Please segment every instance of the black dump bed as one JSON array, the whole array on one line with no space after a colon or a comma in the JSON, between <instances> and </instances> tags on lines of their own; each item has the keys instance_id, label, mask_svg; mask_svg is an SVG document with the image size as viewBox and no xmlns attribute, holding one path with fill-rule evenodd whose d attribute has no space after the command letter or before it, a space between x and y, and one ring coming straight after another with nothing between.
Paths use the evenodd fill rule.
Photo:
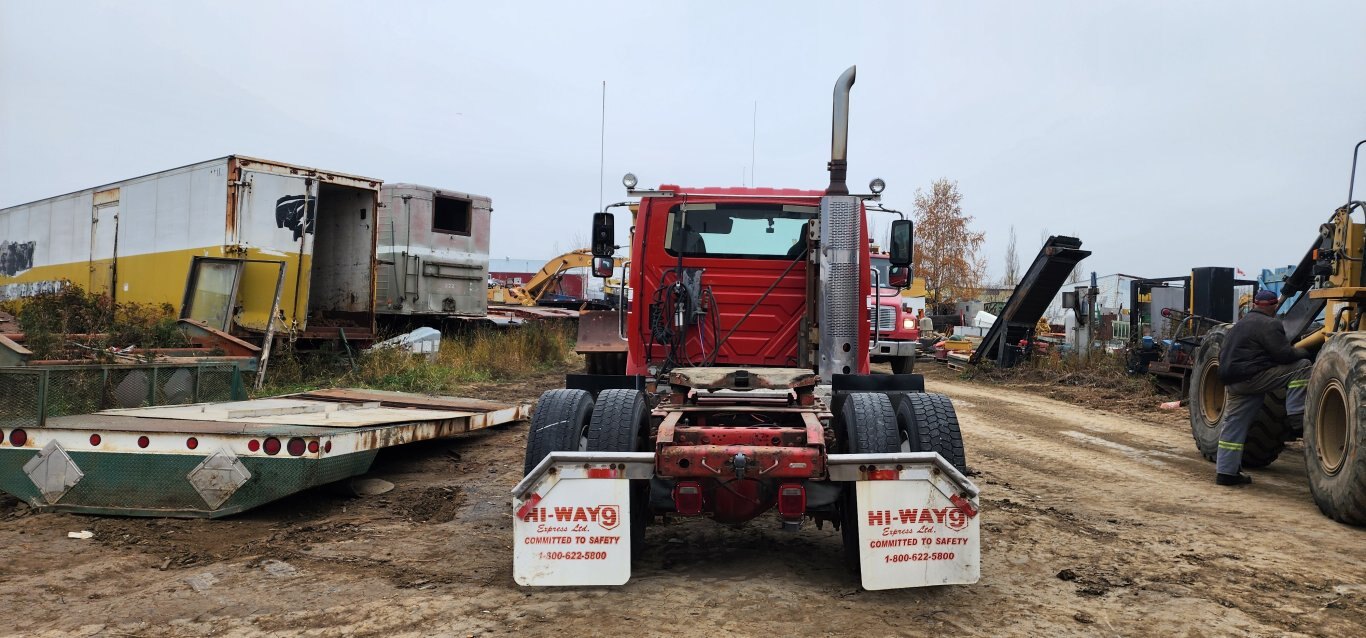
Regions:
<instances>
[{"instance_id":1,"label":"black dump bed","mask_svg":"<svg viewBox=\"0 0 1366 638\"><path fill-rule=\"evenodd\" d=\"M1075 237L1051 236L1045 243L1006 303L1001 313L971 357L970 362L975 364L984 359L995 361L1000 367L1011 367L1018 361L1020 352L1019 344L1023 341L1033 341L1035 327L1077 264L1092 252L1080 249L1081 241Z\"/></svg>"}]
</instances>

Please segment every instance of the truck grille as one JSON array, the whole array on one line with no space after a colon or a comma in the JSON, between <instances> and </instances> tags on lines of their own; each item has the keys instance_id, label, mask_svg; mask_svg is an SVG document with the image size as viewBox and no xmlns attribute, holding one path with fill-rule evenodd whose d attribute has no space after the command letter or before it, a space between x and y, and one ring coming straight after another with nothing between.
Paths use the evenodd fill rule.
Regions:
<instances>
[{"instance_id":1,"label":"truck grille","mask_svg":"<svg viewBox=\"0 0 1366 638\"><path fill-rule=\"evenodd\" d=\"M876 323L878 331L885 332L891 332L896 330L896 311L895 307L889 306L877 306L877 321ZM867 320L869 324L873 324L873 309L867 310Z\"/></svg>"}]
</instances>

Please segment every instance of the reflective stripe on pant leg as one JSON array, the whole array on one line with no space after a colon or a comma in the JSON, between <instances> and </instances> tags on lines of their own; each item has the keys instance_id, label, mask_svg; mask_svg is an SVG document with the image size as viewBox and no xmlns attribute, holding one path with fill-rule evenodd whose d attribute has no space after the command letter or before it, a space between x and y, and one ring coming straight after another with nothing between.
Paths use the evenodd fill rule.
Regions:
<instances>
[{"instance_id":1,"label":"reflective stripe on pant leg","mask_svg":"<svg viewBox=\"0 0 1366 638\"><path fill-rule=\"evenodd\" d=\"M1312 370L1312 364L1306 360L1300 360L1289 366L1293 368L1287 384L1286 407L1286 413L1290 415L1303 413L1305 408L1305 396L1310 374Z\"/></svg>"},{"instance_id":2,"label":"reflective stripe on pant leg","mask_svg":"<svg viewBox=\"0 0 1366 638\"><path fill-rule=\"evenodd\" d=\"M1248 431L1257 413L1261 408L1264 397L1263 393L1241 394L1229 391L1227 395L1227 403L1221 420L1216 461L1216 472L1223 474L1236 474L1240 471L1242 454Z\"/></svg>"}]
</instances>

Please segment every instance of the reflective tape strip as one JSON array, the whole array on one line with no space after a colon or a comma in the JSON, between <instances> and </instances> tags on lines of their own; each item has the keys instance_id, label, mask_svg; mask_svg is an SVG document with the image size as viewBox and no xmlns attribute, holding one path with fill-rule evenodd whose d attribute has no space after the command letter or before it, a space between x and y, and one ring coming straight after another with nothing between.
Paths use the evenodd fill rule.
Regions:
<instances>
[{"instance_id":1,"label":"reflective tape strip","mask_svg":"<svg viewBox=\"0 0 1366 638\"><path fill-rule=\"evenodd\" d=\"M1238 451L1244 449L1245 444L1229 442L1220 440L1218 443L1218 447L1222 449Z\"/></svg>"},{"instance_id":2,"label":"reflective tape strip","mask_svg":"<svg viewBox=\"0 0 1366 638\"><path fill-rule=\"evenodd\" d=\"M1288 388L1292 389L1305 387L1309 384L1307 379L1301 379L1299 380L1293 380L1288 383Z\"/></svg>"}]
</instances>

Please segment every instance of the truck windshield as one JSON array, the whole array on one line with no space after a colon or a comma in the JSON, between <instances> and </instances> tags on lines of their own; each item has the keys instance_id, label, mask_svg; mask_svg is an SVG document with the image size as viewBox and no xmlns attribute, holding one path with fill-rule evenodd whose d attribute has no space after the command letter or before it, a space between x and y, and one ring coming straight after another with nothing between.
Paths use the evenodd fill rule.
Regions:
<instances>
[{"instance_id":1,"label":"truck windshield","mask_svg":"<svg viewBox=\"0 0 1366 638\"><path fill-rule=\"evenodd\" d=\"M820 209L812 206L742 203L733 204L717 203L713 204L690 204L674 206L669 212L668 229L665 244L668 254L677 256L770 259L796 259L805 248L804 233L808 221L817 217Z\"/></svg>"},{"instance_id":2,"label":"truck windshield","mask_svg":"<svg viewBox=\"0 0 1366 638\"><path fill-rule=\"evenodd\" d=\"M872 256L871 261L872 269L878 272L876 282L885 288L890 286L889 282L890 270L890 260L886 258L881 258L877 256Z\"/></svg>"}]
</instances>

